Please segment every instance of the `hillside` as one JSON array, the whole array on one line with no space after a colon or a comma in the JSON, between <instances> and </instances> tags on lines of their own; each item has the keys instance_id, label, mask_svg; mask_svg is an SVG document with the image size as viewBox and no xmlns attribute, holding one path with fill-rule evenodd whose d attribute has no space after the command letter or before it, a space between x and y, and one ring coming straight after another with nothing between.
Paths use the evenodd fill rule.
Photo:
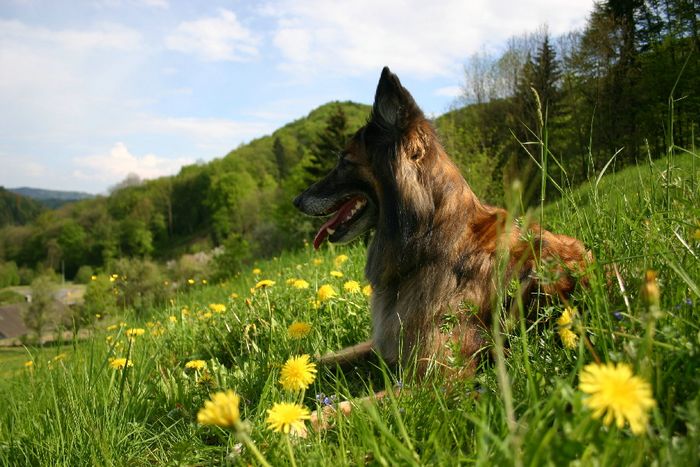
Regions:
<instances>
[{"instance_id":1,"label":"hillside","mask_svg":"<svg viewBox=\"0 0 700 467\"><path fill-rule=\"evenodd\" d=\"M108 196L76 201L41 215L32 224L0 230L0 260L13 261L19 266L33 267L40 263L56 270L64 264L67 277L71 278L83 264L101 268L122 257L152 257L167 260L184 253L206 250L224 244L232 256L228 261L236 264L254 256L268 256L299 244L299 234L312 229L301 215L290 215L291 199L321 172L332 166L347 137L364 123L369 113L369 106L346 102L333 102L315 109L307 116L290 123L271 134L236 148L223 157L205 164L186 166L175 176L161 178L118 190Z\"/></svg>"},{"instance_id":2,"label":"hillside","mask_svg":"<svg viewBox=\"0 0 700 467\"><path fill-rule=\"evenodd\" d=\"M76 201L93 198L94 195L84 192L70 191L50 190L26 187L21 187L17 188L9 188L6 190L32 199L37 200L42 204L50 209L54 209L71 202Z\"/></svg>"},{"instance_id":3,"label":"hillside","mask_svg":"<svg viewBox=\"0 0 700 467\"><path fill-rule=\"evenodd\" d=\"M0 186L0 228L9 225L24 225L34 220L44 209L42 204L28 197L13 192Z\"/></svg>"}]
</instances>

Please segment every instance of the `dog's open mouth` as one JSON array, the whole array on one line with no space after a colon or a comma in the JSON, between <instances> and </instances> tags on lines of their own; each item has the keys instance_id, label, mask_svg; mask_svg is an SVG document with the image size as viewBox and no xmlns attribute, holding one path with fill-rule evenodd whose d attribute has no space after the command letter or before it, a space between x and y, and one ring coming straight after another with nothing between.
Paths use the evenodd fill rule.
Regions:
<instances>
[{"instance_id":1,"label":"dog's open mouth","mask_svg":"<svg viewBox=\"0 0 700 467\"><path fill-rule=\"evenodd\" d=\"M331 218L322 225L315 237L313 243L315 249L318 249L321 243L328 237L331 242L341 240L350 229L353 223L361 217L364 212L368 202L364 196L358 195L354 195L340 201L334 208L330 210L332 214Z\"/></svg>"}]
</instances>

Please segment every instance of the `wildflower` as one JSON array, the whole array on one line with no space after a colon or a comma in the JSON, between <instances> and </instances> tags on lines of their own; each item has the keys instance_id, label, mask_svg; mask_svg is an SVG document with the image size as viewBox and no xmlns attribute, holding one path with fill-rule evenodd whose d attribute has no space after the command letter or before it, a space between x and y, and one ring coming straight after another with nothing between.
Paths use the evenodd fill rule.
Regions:
<instances>
[{"instance_id":1,"label":"wildflower","mask_svg":"<svg viewBox=\"0 0 700 467\"><path fill-rule=\"evenodd\" d=\"M131 328L126 331L125 334L127 337L132 338L134 337L143 335L146 331L142 328Z\"/></svg>"},{"instance_id":2,"label":"wildflower","mask_svg":"<svg viewBox=\"0 0 700 467\"><path fill-rule=\"evenodd\" d=\"M123 321L122 320L119 324L120 327L125 327L129 324L127 322Z\"/></svg>"},{"instance_id":3,"label":"wildflower","mask_svg":"<svg viewBox=\"0 0 700 467\"><path fill-rule=\"evenodd\" d=\"M201 320L205 320L210 319L213 315L211 312L207 311L199 316L200 321Z\"/></svg>"},{"instance_id":4,"label":"wildflower","mask_svg":"<svg viewBox=\"0 0 700 467\"><path fill-rule=\"evenodd\" d=\"M229 298L234 299L238 298L240 296L236 293L231 293L229 296Z\"/></svg>"},{"instance_id":5,"label":"wildflower","mask_svg":"<svg viewBox=\"0 0 700 467\"><path fill-rule=\"evenodd\" d=\"M293 322L288 328L288 332L289 336L293 339L300 339L308 335L311 329L311 325L307 323L303 322Z\"/></svg>"},{"instance_id":6,"label":"wildflower","mask_svg":"<svg viewBox=\"0 0 700 467\"><path fill-rule=\"evenodd\" d=\"M239 409L240 401L240 397L230 389L225 392L219 392L212 395L210 400L205 401L204 407L200 409L197 415L197 422L203 425L214 425L226 428L234 426L238 424L240 419L240 413Z\"/></svg>"},{"instance_id":7,"label":"wildflower","mask_svg":"<svg viewBox=\"0 0 700 467\"><path fill-rule=\"evenodd\" d=\"M205 285L209 282L205 279L202 279L201 282L204 286Z\"/></svg>"},{"instance_id":8,"label":"wildflower","mask_svg":"<svg viewBox=\"0 0 700 467\"><path fill-rule=\"evenodd\" d=\"M170 317L168 318L171 323L177 323L177 317L173 315L170 315L172 316L168 316Z\"/></svg>"},{"instance_id":9,"label":"wildflower","mask_svg":"<svg viewBox=\"0 0 700 467\"><path fill-rule=\"evenodd\" d=\"M561 340L565 348L569 349L573 349L577 347L579 336L569 328L560 328L558 332Z\"/></svg>"},{"instance_id":10,"label":"wildflower","mask_svg":"<svg viewBox=\"0 0 700 467\"><path fill-rule=\"evenodd\" d=\"M114 337L115 336L109 335L106 338L106 342L109 344L113 341Z\"/></svg>"},{"instance_id":11,"label":"wildflower","mask_svg":"<svg viewBox=\"0 0 700 467\"><path fill-rule=\"evenodd\" d=\"M112 276L112 277L109 278L110 283L111 282L115 282L116 278Z\"/></svg>"},{"instance_id":12,"label":"wildflower","mask_svg":"<svg viewBox=\"0 0 700 467\"><path fill-rule=\"evenodd\" d=\"M25 361L23 365L24 365L25 368L32 368L34 366L34 362L31 360L27 360L29 361Z\"/></svg>"},{"instance_id":13,"label":"wildflower","mask_svg":"<svg viewBox=\"0 0 700 467\"><path fill-rule=\"evenodd\" d=\"M300 390L305 390L314 381L316 372L316 365L310 361L309 355L304 355L290 358L283 366L280 377L280 384L287 390L291 391Z\"/></svg>"},{"instance_id":14,"label":"wildflower","mask_svg":"<svg viewBox=\"0 0 700 467\"><path fill-rule=\"evenodd\" d=\"M223 304L209 304L209 310L210 308L213 312L220 313L224 313L226 310L226 306Z\"/></svg>"},{"instance_id":15,"label":"wildflower","mask_svg":"<svg viewBox=\"0 0 700 467\"><path fill-rule=\"evenodd\" d=\"M256 275L260 275L262 273L261 269L257 268L255 268L252 270L252 274Z\"/></svg>"},{"instance_id":16,"label":"wildflower","mask_svg":"<svg viewBox=\"0 0 700 467\"><path fill-rule=\"evenodd\" d=\"M267 410L268 416L266 421L269 429L286 434L304 435L306 432L304 421L310 419L310 414L307 408L298 404L290 403L275 403L272 408Z\"/></svg>"},{"instance_id":17,"label":"wildflower","mask_svg":"<svg viewBox=\"0 0 700 467\"><path fill-rule=\"evenodd\" d=\"M193 369L198 371L201 370L206 367L206 362L203 360L191 360L186 363L185 366L186 369Z\"/></svg>"},{"instance_id":18,"label":"wildflower","mask_svg":"<svg viewBox=\"0 0 700 467\"><path fill-rule=\"evenodd\" d=\"M187 280L187 282L189 285L193 285L195 284L195 280L191 278Z\"/></svg>"},{"instance_id":19,"label":"wildflower","mask_svg":"<svg viewBox=\"0 0 700 467\"><path fill-rule=\"evenodd\" d=\"M60 353L52 358L50 362L52 362L50 363L62 361L65 359L66 355L65 353Z\"/></svg>"},{"instance_id":20,"label":"wildflower","mask_svg":"<svg viewBox=\"0 0 700 467\"><path fill-rule=\"evenodd\" d=\"M276 284L275 283L274 281L268 279L264 279L256 283L255 288L257 289L262 288L271 287Z\"/></svg>"},{"instance_id":21,"label":"wildflower","mask_svg":"<svg viewBox=\"0 0 700 467\"><path fill-rule=\"evenodd\" d=\"M330 274L332 277L339 278L343 277L343 273L339 271L334 271L336 270L332 271L331 270Z\"/></svg>"},{"instance_id":22,"label":"wildflower","mask_svg":"<svg viewBox=\"0 0 700 467\"><path fill-rule=\"evenodd\" d=\"M313 261L313 265L318 266L322 264L323 262L324 261L320 258L314 258Z\"/></svg>"},{"instance_id":23,"label":"wildflower","mask_svg":"<svg viewBox=\"0 0 700 467\"><path fill-rule=\"evenodd\" d=\"M302 279L295 279L291 284L293 288L300 289L308 289L310 284L306 281Z\"/></svg>"},{"instance_id":24,"label":"wildflower","mask_svg":"<svg viewBox=\"0 0 700 467\"><path fill-rule=\"evenodd\" d=\"M117 329L118 329L119 326L115 324L109 326L105 329L108 331L113 331Z\"/></svg>"},{"instance_id":25,"label":"wildflower","mask_svg":"<svg viewBox=\"0 0 700 467\"><path fill-rule=\"evenodd\" d=\"M580 378L579 389L590 396L582 402L592 410L594 419L603 417L603 423L607 426L611 425L614 420L617 427L622 428L627 420L634 434L640 434L644 431L648 418L647 411L657 404L652 396L650 385L643 379L633 375L630 367L626 363L614 364L593 364L585 365Z\"/></svg>"},{"instance_id":26,"label":"wildflower","mask_svg":"<svg viewBox=\"0 0 700 467\"><path fill-rule=\"evenodd\" d=\"M346 282L343 287L347 292L354 293L360 292L360 286L359 282L352 280Z\"/></svg>"},{"instance_id":27,"label":"wildflower","mask_svg":"<svg viewBox=\"0 0 700 467\"><path fill-rule=\"evenodd\" d=\"M343 254L340 254L342 255L338 255L334 260L334 263L336 267L340 267L349 259L347 255Z\"/></svg>"},{"instance_id":28,"label":"wildflower","mask_svg":"<svg viewBox=\"0 0 700 467\"><path fill-rule=\"evenodd\" d=\"M95 275L91 275L91 281L95 281L97 280L97 276Z\"/></svg>"},{"instance_id":29,"label":"wildflower","mask_svg":"<svg viewBox=\"0 0 700 467\"><path fill-rule=\"evenodd\" d=\"M362 292L366 297L370 297L371 296L373 291L372 286L368 284L362 288Z\"/></svg>"},{"instance_id":30,"label":"wildflower","mask_svg":"<svg viewBox=\"0 0 700 467\"><path fill-rule=\"evenodd\" d=\"M133 367L133 364L131 360L127 360L126 358L110 358L109 363L110 367L114 369L121 370L125 368L126 367Z\"/></svg>"},{"instance_id":31,"label":"wildflower","mask_svg":"<svg viewBox=\"0 0 700 467\"><path fill-rule=\"evenodd\" d=\"M558 329L558 333L565 348L574 349L577 345L579 336L571 330L574 318L577 316L577 312L576 308L567 307L562 314L557 320Z\"/></svg>"},{"instance_id":32,"label":"wildflower","mask_svg":"<svg viewBox=\"0 0 700 467\"><path fill-rule=\"evenodd\" d=\"M165 330L159 325L151 329L150 334L155 337L162 335L165 333Z\"/></svg>"},{"instance_id":33,"label":"wildflower","mask_svg":"<svg viewBox=\"0 0 700 467\"><path fill-rule=\"evenodd\" d=\"M330 285L325 284L321 286L318 290L317 295L320 302L328 301L336 295L335 289Z\"/></svg>"}]
</instances>

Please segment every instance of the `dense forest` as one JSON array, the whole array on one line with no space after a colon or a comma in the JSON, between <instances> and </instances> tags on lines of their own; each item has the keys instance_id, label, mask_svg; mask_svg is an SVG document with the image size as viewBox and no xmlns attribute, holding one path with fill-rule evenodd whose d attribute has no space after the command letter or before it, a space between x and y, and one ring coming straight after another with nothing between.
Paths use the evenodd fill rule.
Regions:
<instances>
[{"instance_id":1,"label":"dense forest","mask_svg":"<svg viewBox=\"0 0 700 467\"><path fill-rule=\"evenodd\" d=\"M552 182L547 184L547 197L556 199L559 187L579 184L612 160L612 169L665 155L668 151L698 143L697 125L700 114L700 42L698 30L700 7L694 0L645 1L637 0L609 0L596 4L584 29L552 38L544 28L536 33L512 37L501 56L478 54L465 60L464 98L435 122L444 144L478 194L491 203L502 202L504 186L516 178L524 182L529 203L539 202L540 168L545 165ZM297 213L290 204L293 196L331 167L346 138L367 120L369 106L339 101L321 107L269 135L253 141L212 162L183 167L177 175L146 181L131 177L112 189L110 195L72 203L55 210L27 211L33 222L15 221L0 230L0 261L17 268L62 270L71 279L84 264L109 272L116 261L127 257L150 258L164 262L191 253L215 251L218 275L234 274L248 258L273 255L282 250L297 247L314 231L310 221Z\"/></svg>"}]
</instances>

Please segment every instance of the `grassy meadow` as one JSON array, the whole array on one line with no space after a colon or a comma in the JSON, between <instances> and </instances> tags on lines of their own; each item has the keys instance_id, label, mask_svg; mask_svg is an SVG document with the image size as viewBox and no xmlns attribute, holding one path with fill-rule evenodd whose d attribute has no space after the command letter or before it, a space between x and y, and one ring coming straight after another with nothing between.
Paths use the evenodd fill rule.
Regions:
<instances>
[{"instance_id":1,"label":"grassy meadow","mask_svg":"<svg viewBox=\"0 0 700 467\"><path fill-rule=\"evenodd\" d=\"M434 374L419 383L404 376L401 370L368 364L345 372L320 367L314 383L302 394L289 394L279 383L281 367L291 356L321 354L364 340L369 336L368 296L363 291L364 248L361 243L316 252L307 244L297 252L259 263L224 284L196 285L144 319L131 315L102 317L89 340L57 346L0 352L0 465L258 465L251 443L271 465L468 465L696 465L700 463L700 179L698 154L679 150L669 159L645 163L594 180L575 190L566 189L563 198L532 215L550 228L580 238L591 248L597 260L591 271L591 288L577 291L572 304L579 310L570 329L578 336L570 349L563 345L557 323L565 308L561 303L540 307L534 321L503 322L504 338L492 341L493 358L470 380L447 383ZM642 431L635 434L626 422L622 428L593 417L578 384L582 369L596 360L628 364L636 375L649 383L656 402ZM328 430L290 437L267 428L267 411L277 402L301 402L311 410L400 385L404 390L375 404L359 404L349 416L334 417ZM197 412L214 392L232 388L241 398L240 413L250 444L232 430L197 424ZM655 307L639 295L648 270L655 270L661 305ZM296 321L310 324L310 333L297 339L289 335L288 327ZM134 365L115 370L113 358L129 358ZM329 284L337 294L319 298L318 289ZM193 359L206 362L200 369L185 368Z\"/></svg>"}]
</instances>

